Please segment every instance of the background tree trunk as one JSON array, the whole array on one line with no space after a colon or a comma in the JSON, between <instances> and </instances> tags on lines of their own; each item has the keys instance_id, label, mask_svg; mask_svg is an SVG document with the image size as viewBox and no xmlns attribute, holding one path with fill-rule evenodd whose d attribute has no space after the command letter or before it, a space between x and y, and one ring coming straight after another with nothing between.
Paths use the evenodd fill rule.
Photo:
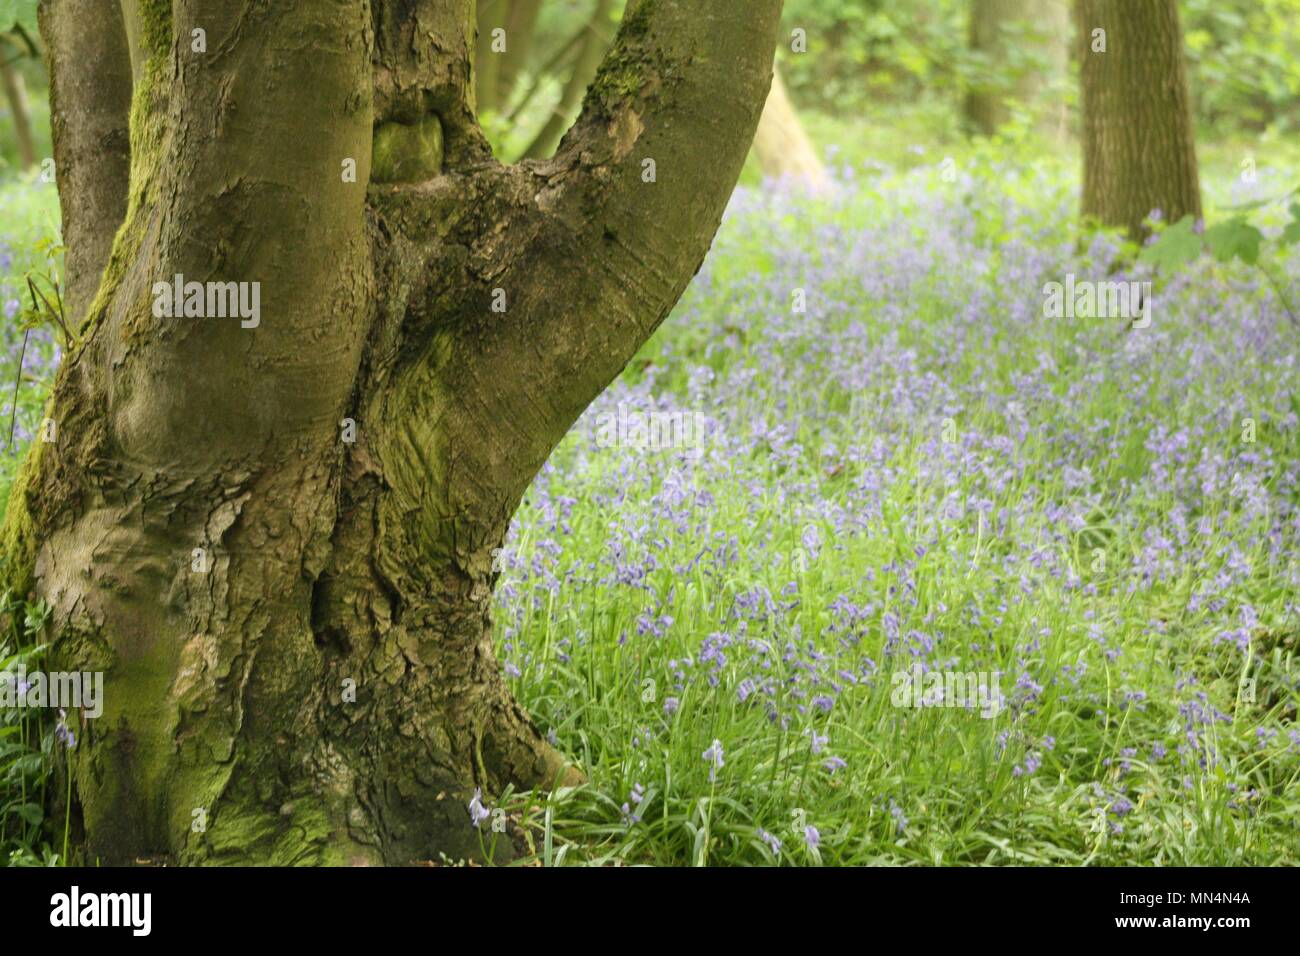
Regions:
<instances>
[{"instance_id":1,"label":"background tree trunk","mask_svg":"<svg viewBox=\"0 0 1300 956\"><path fill-rule=\"evenodd\" d=\"M106 673L103 716L83 723L70 762L74 819L89 858L111 863L158 855L182 863L376 863L485 854L466 808L471 794L579 781L510 696L491 647L492 554L531 479L583 409L607 386L671 309L705 254L750 144L769 80L780 0L634 1L575 127L550 161L497 165L473 115L473 0L303 0L289 5L227 0L127 0L120 21L94 0L44 0L42 18L55 86L60 199L79 246L111 250L55 383L48 410L57 440L36 443L16 478L4 529L7 584L49 602L55 666ZM118 224L106 212L121 183L80 161L81 122L121 105L91 67L132 79L128 202ZM155 318L155 282L260 282L261 322L245 329L236 318ZM191 30L203 27L210 53L192 52Z\"/></svg>"},{"instance_id":2,"label":"background tree trunk","mask_svg":"<svg viewBox=\"0 0 1300 956\"><path fill-rule=\"evenodd\" d=\"M537 17L542 11L542 0L510 0L510 8L506 15L506 34L511 41L500 61L499 87L498 96L500 107L506 105L515 91L515 86L533 50L533 39L537 29Z\"/></svg>"},{"instance_id":3,"label":"background tree trunk","mask_svg":"<svg viewBox=\"0 0 1300 956\"><path fill-rule=\"evenodd\" d=\"M825 167L808 137L798 115L789 99L779 73L774 71L772 87L764 107L754 141L754 150L764 175L775 178L788 177L802 182L814 188L824 188L828 182Z\"/></svg>"},{"instance_id":4,"label":"background tree trunk","mask_svg":"<svg viewBox=\"0 0 1300 956\"><path fill-rule=\"evenodd\" d=\"M560 101L525 152L525 158L544 158L553 154L565 130L570 126L585 92L594 78L608 44L603 31L608 19L613 0L597 0L595 8L586 28L572 72L564 87Z\"/></svg>"},{"instance_id":5,"label":"background tree trunk","mask_svg":"<svg viewBox=\"0 0 1300 956\"><path fill-rule=\"evenodd\" d=\"M1153 210L1160 210L1167 222L1175 222L1187 215L1202 216L1194 135L1176 0L1078 0L1078 41L1080 45L1083 124L1083 214L1109 226L1121 226L1137 239L1146 233L1143 222ZM1095 30L1105 30L1105 52L1093 52Z\"/></svg>"},{"instance_id":6,"label":"background tree trunk","mask_svg":"<svg viewBox=\"0 0 1300 956\"><path fill-rule=\"evenodd\" d=\"M1010 100L1017 100L1038 115L1040 130L1056 139L1065 136L1066 105L1064 96L1069 60L1070 13L1067 0L970 0L969 48L985 57L994 71L1004 71L1011 56L1034 56L1040 64L1004 86L980 84L969 90L964 102L964 115L970 130L989 137L1013 118Z\"/></svg>"},{"instance_id":7,"label":"background tree trunk","mask_svg":"<svg viewBox=\"0 0 1300 956\"><path fill-rule=\"evenodd\" d=\"M500 105L498 97L501 55L492 50L492 32L495 28L504 27L504 15L508 8L508 0L480 0L476 4L476 40L474 64L475 80L476 112L481 115L498 110Z\"/></svg>"},{"instance_id":8,"label":"background tree trunk","mask_svg":"<svg viewBox=\"0 0 1300 956\"><path fill-rule=\"evenodd\" d=\"M13 121L20 165L24 168L28 168L35 164L37 159L31 128L30 113L24 84L22 76L8 60L8 54L4 47L0 45L0 83L3 87Z\"/></svg>"}]
</instances>

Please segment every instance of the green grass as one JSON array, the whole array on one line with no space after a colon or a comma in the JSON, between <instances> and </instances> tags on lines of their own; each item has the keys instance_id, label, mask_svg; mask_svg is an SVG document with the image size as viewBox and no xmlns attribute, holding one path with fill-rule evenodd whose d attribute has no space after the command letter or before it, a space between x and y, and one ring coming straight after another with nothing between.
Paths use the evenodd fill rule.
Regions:
<instances>
[{"instance_id":1,"label":"green grass","mask_svg":"<svg viewBox=\"0 0 1300 956\"><path fill-rule=\"evenodd\" d=\"M25 277L30 273L60 275L58 196L54 184L42 182L38 169L0 180L0 343L0 387L5 413L0 419L0 513L6 507L16 468L41 420L57 356L52 333L41 328L26 336L11 313L14 302L26 303ZM56 865L64 859L65 821L46 820L47 790L53 784L57 759L56 715L28 709L0 708L0 865ZM9 672L21 665L29 671L38 669L42 656L43 623L48 613L42 604L28 604L23 596L6 593L0 597L0 672ZM20 355L26 355L20 382L18 365ZM17 416L11 415L17 385ZM9 443L11 423L14 431L14 443Z\"/></svg>"},{"instance_id":2,"label":"green grass","mask_svg":"<svg viewBox=\"0 0 1300 956\"><path fill-rule=\"evenodd\" d=\"M0 457L0 511L5 507L19 456L39 425L55 365L55 337L49 329L36 330L27 339L23 379L18 389L17 417L14 423L15 441L11 447L9 441L15 387L18 377L18 359L23 353L24 332L9 312L17 305L25 309L31 303L25 280L28 274L60 276L63 260L57 247L60 240L58 195L54 184L43 182L37 169L0 182L0 209L5 213L0 228L0 344L0 393L5 413L0 421Z\"/></svg>"},{"instance_id":3,"label":"green grass","mask_svg":"<svg viewBox=\"0 0 1300 956\"><path fill-rule=\"evenodd\" d=\"M1050 149L1003 152L985 144L954 151L964 177L948 198L931 163L873 164L849 199L777 198L737 214L684 303L595 411L667 400L720 418L726 447L700 465L665 452L599 449L579 422L517 515L500 597L498 647L515 670L518 697L589 774L590 785L547 798L515 794L506 803L534 832L538 858L548 863L1263 865L1300 863L1295 526L1297 435L1293 413L1296 334L1273 310L1253 354L1237 338L1268 295L1251 271L1199 262L1193 275L1158 281L1170 297L1152 345L1099 322L1063 327L1039 319L1041 280L1071 270L1104 277L1111 254L1077 255L1075 160ZM891 675L913 659L889 638L888 615L934 639L933 666L964 672L1000 672L1010 706L990 720L964 709L893 707ZM1192 454L1163 488L1157 443L1163 431L1190 430ZM1204 492L1192 480L1200 454L1223 456L1244 484ZM1148 583L1139 569L1184 522L1194 526L1188 544ZM1242 502L1245 487L1290 511L1290 531ZM1207 197L1231 197L1235 162L1214 158ZM1247 411L1270 423L1259 447L1242 445L1236 422ZM849 263L843 246L874 234L891 252ZM789 316L789 290L807 285L821 304L802 319ZM827 714L808 704L843 669L851 672ZM1238 627L1247 606L1254 619L1246 653L1220 637ZM655 563L634 585L611 581L617 563ZM731 641L717 669L700 661L712 634ZM775 607L737 614L737 598L761 591ZM947 502L982 500L986 512L945 516ZM704 754L716 739L726 755L713 780ZM636 633L645 616L672 619L660 635ZM745 678L772 681L770 692L740 698ZM940 437L951 415L967 460ZM745 440L750 430L790 429L772 443ZM646 794L631 821L623 808L636 785ZM956 321L966 300L983 303L971 324ZM1296 179L1289 165L1260 189ZM1021 678L1042 686L1036 695L1014 689ZM1237 146L1206 149L1208 156L1232 157ZM1281 558L1270 549L1270 534L1283 534ZM856 619L836 603L872 608ZM834 657L834 667L816 669L815 654Z\"/></svg>"}]
</instances>

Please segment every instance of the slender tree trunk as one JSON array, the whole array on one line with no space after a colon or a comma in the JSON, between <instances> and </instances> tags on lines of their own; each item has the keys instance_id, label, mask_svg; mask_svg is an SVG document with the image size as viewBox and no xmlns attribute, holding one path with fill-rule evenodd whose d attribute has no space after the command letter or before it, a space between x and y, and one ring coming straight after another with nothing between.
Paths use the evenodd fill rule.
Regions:
<instances>
[{"instance_id":1,"label":"slender tree trunk","mask_svg":"<svg viewBox=\"0 0 1300 956\"><path fill-rule=\"evenodd\" d=\"M103 716L84 720L70 760L74 823L84 833L86 859L112 863L158 854L180 863L392 863L483 855L466 806L473 792L580 781L511 697L491 648L492 554L530 481L581 411L612 380L670 310L705 255L749 146L769 82L780 0L634 0L574 130L554 159L505 167L495 162L472 113L473 0L126 0L120 21L101 0L44 0L41 17L57 92L55 134L61 202L87 248L111 248L47 407L55 440L35 443L17 478L4 528L7 584L49 602L54 666L105 673ZM79 160L79 125L121 106L92 68L134 77L127 185ZM158 316L159 293L180 274L186 282L260 283L258 320ZM102 212L127 195L120 224ZM193 30L205 30L207 53L192 50Z\"/></svg>"},{"instance_id":2,"label":"slender tree trunk","mask_svg":"<svg viewBox=\"0 0 1300 956\"><path fill-rule=\"evenodd\" d=\"M1078 0L1078 41L1080 45L1083 118L1083 214L1109 226L1123 227L1137 239L1145 234L1143 223L1153 210L1160 210L1167 221L1175 222L1187 215L1202 216L1194 135L1176 0Z\"/></svg>"},{"instance_id":3,"label":"slender tree trunk","mask_svg":"<svg viewBox=\"0 0 1300 956\"><path fill-rule=\"evenodd\" d=\"M764 107L754 141L754 150L764 175L775 178L787 177L817 189L827 185L828 179L825 168L807 135L797 113L789 99L779 73L774 71L772 87Z\"/></svg>"},{"instance_id":4,"label":"slender tree trunk","mask_svg":"<svg viewBox=\"0 0 1300 956\"><path fill-rule=\"evenodd\" d=\"M32 133L28 101L22 75L8 61L0 62L0 83L3 87L13 120L20 164L24 168L28 168L36 163L37 157ZM4 48L0 46L0 60L4 59L6 55Z\"/></svg>"},{"instance_id":5,"label":"slender tree trunk","mask_svg":"<svg viewBox=\"0 0 1300 956\"><path fill-rule=\"evenodd\" d=\"M475 5L476 19L476 42L474 63L475 79L476 111L480 116L500 109L499 87L502 52L493 50L494 30L504 28L511 0L477 0ZM507 35L506 41L508 49L510 39Z\"/></svg>"},{"instance_id":6,"label":"slender tree trunk","mask_svg":"<svg viewBox=\"0 0 1300 956\"><path fill-rule=\"evenodd\" d=\"M527 158L544 158L552 155L577 111L586 90L594 78L606 50L606 42L603 31L608 21L613 0L596 0L596 7L588 23L573 70L564 88L560 101L523 155Z\"/></svg>"},{"instance_id":7,"label":"slender tree trunk","mask_svg":"<svg viewBox=\"0 0 1300 956\"><path fill-rule=\"evenodd\" d=\"M510 42L500 64L498 100L503 107L512 97L521 71L527 63L532 51L537 21L541 7L541 0L511 0L507 16L506 29Z\"/></svg>"},{"instance_id":8,"label":"slender tree trunk","mask_svg":"<svg viewBox=\"0 0 1300 956\"><path fill-rule=\"evenodd\" d=\"M531 52L541 0L478 0L476 16L478 34L476 48L476 90L478 115L508 108L519 74ZM503 30L504 49L494 49L494 30Z\"/></svg>"},{"instance_id":9,"label":"slender tree trunk","mask_svg":"<svg viewBox=\"0 0 1300 956\"><path fill-rule=\"evenodd\" d=\"M1011 100L1018 100L1038 115L1041 131L1056 138L1064 136L1065 108L1064 92L1068 67L1070 18L1068 0L971 0L968 41L970 49L984 55L994 71L1003 72L1011 55L1036 57L1040 64L1004 85L989 83L976 85L967 94L964 104L965 121L972 131L989 137L1012 118Z\"/></svg>"},{"instance_id":10,"label":"slender tree trunk","mask_svg":"<svg viewBox=\"0 0 1300 956\"><path fill-rule=\"evenodd\" d=\"M62 231L65 248L65 303L70 321L79 321L93 300L109 256L115 234L126 213L130 164L129 118L133 79L121 6L96 0L67 0L41 4L40 13L50 75L50 113L56 176L60 197L76 197L76 202L62 201Z\"/></svg>"}]
</instances>

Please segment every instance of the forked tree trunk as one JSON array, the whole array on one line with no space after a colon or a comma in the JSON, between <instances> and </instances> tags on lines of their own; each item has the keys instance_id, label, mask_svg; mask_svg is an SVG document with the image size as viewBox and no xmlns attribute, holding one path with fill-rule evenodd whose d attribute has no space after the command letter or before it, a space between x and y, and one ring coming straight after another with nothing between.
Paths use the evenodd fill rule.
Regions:
<instances>
[{"instance_id":1,"label":"forked tree trunk","mask_svg":"<svg viewBox=\"0 0 1300 956\"><path fill-rule=\"evenodd\" d=\"M765 104L756 133L753 147L763 174L775 178L789 178L817 189L827 185L828 179L825 167L808 137L798 115L789 99L779 73L774 71L772 86Z\"/></svg>"},{"instance_id":2,"label":"forked tree trunk","mask_svg":"<svg viewBox=\"0 0 1300 956\"><path fill-rule=\"evenodd\" d=\"M1083 124L1083 214L1105 225L1122 227L1137 239L1145 234L1143 223L1153 210L1160 210L1167 222L1175 222L1187 215L1202 216L1193 125L1176 0L1077 0L1077 38L1080 45ZM1094 51L1104 42L1105 52Z\"/></svg>"},{"instance_id":3,"label":"forked tree trunk","mask_svg":"<svg viewBox=\"0 0 1300 956\"><path fill-rule=\"evenodd\" d=\"M494 583L490 557L531 479L572 423L666 316L705 255L747 151L769 83L780 0L634 0L574 129L551 161L497 165L472 115L473 0L124 0L122 18L103 0L44 0L40 13L55 85L55 147L61 203L72 226L69 283L81 331L58 374L48 411L56 440L36 443L16 482L4 531L9 583L50 603L54 666L105 672L103 716L83 724L69 767L88 859L112 863L161 854L180 862L374 863L481 854L466 804L474 788L547 787L579 779L510 697L492 650L489 608ZM260 282L260 320L155 317L156 283ZM129 173L83 149L82 124L126 122L117 81L133 76Z\"/></svg>"}]
</instances>

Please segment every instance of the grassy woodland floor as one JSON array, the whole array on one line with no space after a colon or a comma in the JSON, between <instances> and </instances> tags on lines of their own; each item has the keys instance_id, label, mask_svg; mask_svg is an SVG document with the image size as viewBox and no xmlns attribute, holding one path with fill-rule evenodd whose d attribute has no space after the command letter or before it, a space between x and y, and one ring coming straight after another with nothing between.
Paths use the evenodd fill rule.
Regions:
<instances>
[{"instance_id":1,"label":"grassy woodland floor","mask_svg":"<svg viewBox=\"0 0 1300 956\"><path fill-rule=\"evenodd\" d=\"M1075 153L959 151L952 176L924 149L873 160L843 149L837 190L820 198L747 186L737 193L708 261L678 309L623 376L583 417L534 483L502 553L497 645L523 705L590 776L590 786L544 798L508 794L503 806L528 823L544 863L762 864L766 863L1300 864L1300 623L1300 378L1300 333L1259 271L1204 259L1177 275L1156 277L1151 327L1130 331L1123 320L1043 318L1044 282L1105 277L1119 241L1077 232ZM3 186L0 254L6 303L55 214L52 187ZM1239 182L1236 148L1203 151L1206 198L1212 206L1283 195L1300 181L1295 151L1260 151L1255 183ZM982 674L1003 698L993 717L965 707L895 707L895 674L914 670ZM606 426L621 413L699 414L706 432L698 448L609 447ZM31 440L56 346L41 333L20 399L20 442ZM0 736L0 779L40 785L45 758L6 748ZM41 842L12 809L4 814L4 852ZM9 382L22 338L5 326ZM1281 221L1282 203L1253 213L1260 225ZM1256 441L1243 441L1243 418L1256 421Z\"/></svg>"}]
</instances>

